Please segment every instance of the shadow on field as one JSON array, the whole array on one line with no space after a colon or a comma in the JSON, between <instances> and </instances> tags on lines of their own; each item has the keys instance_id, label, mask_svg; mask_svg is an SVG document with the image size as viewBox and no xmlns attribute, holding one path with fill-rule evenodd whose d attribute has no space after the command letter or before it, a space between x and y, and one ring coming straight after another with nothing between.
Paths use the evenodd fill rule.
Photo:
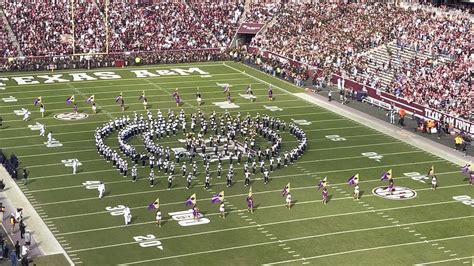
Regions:
<instances>
[{"instance_id":1,"label":"shadow on field","mask_svg":"<svg viewBox=\"0 0 474 266\"><path fill-rule=\"evenodd\" d=\"M328 195L328 202L327 200L328 203L331 202L331 201L333 197L333 195Z\"/></svg>"}]
</instances>

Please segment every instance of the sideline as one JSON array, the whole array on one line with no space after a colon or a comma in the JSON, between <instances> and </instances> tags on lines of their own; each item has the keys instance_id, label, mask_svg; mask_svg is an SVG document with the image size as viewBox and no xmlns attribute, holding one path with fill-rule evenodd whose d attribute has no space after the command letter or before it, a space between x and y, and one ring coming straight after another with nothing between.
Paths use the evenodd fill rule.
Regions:
<instances>
[{"instance_id":1,"label":"sideline","mask_svg":"<svg viewBox=\"0 0 474 266\"><path fill-rule=\"evenodd\" d=\"M21 206L27 216L27 223L29 230L33 232L34 242L42 255L64 254L70 265L74 265L71 259L63 248L59 243L37 212L35 208L33 207L3 166L0 166L0 177L5 181L6 189L1 192L10 203L15 203L15 206ZM4 216L8 216L6 212ZM8 233L8 227L7 229L7 235Z\"/></svg>"}]
</instances>

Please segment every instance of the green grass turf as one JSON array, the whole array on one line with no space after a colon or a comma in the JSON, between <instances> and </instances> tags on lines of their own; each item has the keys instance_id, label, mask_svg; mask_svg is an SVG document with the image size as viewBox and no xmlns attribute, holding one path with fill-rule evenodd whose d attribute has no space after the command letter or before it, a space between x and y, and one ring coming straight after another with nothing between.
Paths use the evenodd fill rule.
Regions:
<instances>
[{"instance_id":1,"label":"green grass turf","mask_svg":"<svg viewBox=\"0 0 474 266\"><path fill-rule=\"evenodd\" d=\"M0 104L0 114L4 119L4 128L0 130L1 146L6 153L15 153L21 159L21 166L31 169L31 177L27 186L18 184L49 226L58 228L52 232L67 244L66 249L76 263L87 265L122 264L156 265L163 262L172 265L214 265L224 263L235 265L277 264L360 265L403 265L437 261L442 264L456 265L471 263L474 247L472 230L473 214L470 206L454 200L454 196L473 194L458 166L438 157L295 97L289 93L302 93L301 89L239 64L228 62L179 65L144 66L139 68L148 70L197 67L210 73L208 77L198 75L137 78L130 72L133 68L103 70L118 73L122 79L17 86L9 80L5 90L0 91L0 98L15 97L18 102ZM123 177L96 154L93 136L94 129L114 117L144 112L138 97L144 89L154 114L158 108L165 114L169 108L177 112L183 108L188 115L200 109L207 113L224 111L212 103L225 101L225 96L215 83L229 83L235 102L241 107L230 112L269 114L289 122L293 119L306 120L313 124L303 126L309 140L309 149L297 163L271 173L271 182L265 186L257 173L252 182L256 208L253 214L247 213L245 198L249 190L243 186L242 165L236 165L235 185L230 188L225 188L225 180L213 177L211 191L203 190L202 162L198 164L200 173L191 190L185 190L185 180L178 174L171 191L166 190L166 177L158 172L157 186L150 188L147 181L148 168L139 168L139 180L135 183ZM388 200L372 195L372 189L386 184L378 180L381 174L389 168L393 169L396 185L417 190L417 198L403 201ZM167 213L186 210L184 199L196 192L200 209L209 220L209 224L181 227ZM64 101L74 93L80 111L90 115L85 121L57 121L53 115L72 110ZM46 148L42 137L26 127L37 122L44 124L64 146L56 148ZM432 192L429 180L417 180L403 174L413 172L426 173L431 165L435 166L441 188ZM210 203L210 194L225 190L228 213L225 221L218 217L218 206ZM351 198L352 190L346 183L347 177L359 172L361 179L362 200L356 202ZM159 196L164 217L163 228L158 228L154 222L154 212L146 211L146 205ZM105 208L126 205L132 209L133 223L123 226L123 216L113 216ZM86 189L82 182L97 180L105 181L107 193L105 199L97 200L97 190ZM329 181L330 202L324 206L315 185L326 175ZM162 250L155 247L141 247L133 238L152 234L161 242ZM295 205L291 210L285 209L281 191L289 181ZM83 164L75 176L60 160L78 158ZM23 107L33 110L31 122L24 122L12 112ZM41 95L48 114L42 119L31 101ZM250 83L258 100L251 102L239 96ZM283 132L283 150L289 149L298 143L289 133ZM84 99L93 94L99 107L99 114L93 114ZM123 113L113 99L120 91L124 94L127 110ZM177 108L170 94L178 86L184 104ZM275 86L275 101L269 102L266 97L267 81ZM205 104L198 108L195 98L195 87L200 88ZM170 147L179 147L177 136L160 140ZM384 157L379 162L361 155L367 152L376 152ZM4 77L31 75L36 77L39 73L13 73ZM107 144L116 148L115 134L107 139ZM331 141L327 135L339 135L344 141ZM272 112L263 106L277 106L284 110ZM130 142L142 150L140 139L135 138ZM224 173L229 166L224 162ZM98 72L92 70L71 72Z\"/></svg>"}]
</instances>

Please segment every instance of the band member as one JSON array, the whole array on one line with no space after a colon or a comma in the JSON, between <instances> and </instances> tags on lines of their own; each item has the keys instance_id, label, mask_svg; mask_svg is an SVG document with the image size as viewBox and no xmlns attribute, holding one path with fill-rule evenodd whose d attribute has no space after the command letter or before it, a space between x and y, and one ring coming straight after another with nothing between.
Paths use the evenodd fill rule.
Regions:
<instances>
[{"instance_id":1,"label":"band member","mask_svg":"<svg viewBox=\"0 0 474 266\"><path fill-rule=\"evenodd\" d=\"M328 197L328 191L327 187L324 187L322 191L322 197L323 201L322 199L323 204L327 204L329 198Z\"/></svg>"},{"instance_id":2,"label":"band member","mask_svg":"<svg viewBox=\"0 0 474 266\"><path fill-rule=\"evenodd\" d=\"M162 215L160 210L159 208L156 212L156 222L158 227L162 227L161 226Z\"/></svg>"},{"instance_id":3,"label":"band member","mask_svg":"<svg viewBox=\"0 0 474 266\"><path fill-rule=\"evenodd\" d=\"M45 109L44 104L42 104L41 103L40 108L41 117L44 117Z\"/></svg>"},{"instance_id":4,"label":"band member","mask_svg":"<svg viewBox=\"0 0 474 266\"><path fill-rule=\"evenodd\" d=\"M220 215L221 218L225 219L225 207L224 202L222 202L219 207Z\"/></svg>"},{"instance_id":5,"label":"band member","mask_svg":"<svg viewBox=\"0 0 474 266\"><path fill-rule=\"evenodd\" d=\"M289 209L291 209L292 198L291 193L288 193L286 196L286 204L285 206Z\"/></svg>"},{"instance_id":6,"label":"band member","mask_svg":"<svg viewBox=\"0 0 474 266\"><path fill-rule=\"evenodd\" d=\"M431 181L432 189L435 190L437 189L437 177L436 175L432 175Z\"/></svg>"},{"instance_id":7,"label":"band member","mask_svg":"<svg viewBox=\"0 0 474 266\"><path fill-rule=\"evenodd\" d=\"M359 184L356 184L354 187L354 191L353 196L354 200L359 200L360 198L360 191Z\"/></svg>"}]
</instances>

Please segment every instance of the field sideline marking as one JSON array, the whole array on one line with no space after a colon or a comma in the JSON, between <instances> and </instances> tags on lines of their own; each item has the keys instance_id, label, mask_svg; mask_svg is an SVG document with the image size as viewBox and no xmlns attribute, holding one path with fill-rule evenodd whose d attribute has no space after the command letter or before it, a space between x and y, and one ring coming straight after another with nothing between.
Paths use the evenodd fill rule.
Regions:
<instances>
[{"instance_id":1,"label":"field sideline marking","mask_svg":"<svg viewBox=\"0 0 474 266\"><path fill-rule=\"evenodd\" d=\"M269 242L263 242L250 245L235 246L233 247L217 249L206 251L197 252L171 256L153 259L144 260L125 263L118 265L127 265L138 264L147 262L158 261L177 258L184 257L213 253L231 250L246 248L257 246L262 246L272 244L279 243L279 241L271 241ZM382 249L404 246L421 244L426 242L424 241L418 241L414 242L411 242L391 245L360 249L322 255L310 257L305 257L305 260L332 256L352 253L366 251ZM305 237L297 238L292 238L284 240L279 240L282 242L288 242L302 240L300 239L316 238L329 235L330 234L324 234L320 235L314 235ZM444 238L435 239L427 242L437 241L444 241L448 240L465 238L474 237L474 235L462 235L464 236L459 236ZM284 261L270 263L264 265L271 265L291 262L298 261L303 261L302 257L301 259L288 260ZM379 228L381 229L394 226L384 226ZM350 232L348 231L344 231L339 233ZM360 231L364 231L362 228ZM355 230L349 230L352 231L357 231Z\"/></svg>"},{"instance_id":2,"label":"field sideline marking","mask_svg":"<svg viewBox=\"0 0 474 266\"><path fill-rule=\"evenodd\" d=\"M155 221L145 222L126 225L122 225L106 227L90 229L74 231L68 232L64 232L57 235L68 235L81 233L101 231L108 230L125 227L139 226L140 225L154 223ZM379 210L368 210L366 211L360 211L352 213L337 214L330 216L325 216L327 217L338 216L342 216L350 214L359 213L372 213ZM456 201L445 201L447 202L424 204L420 205L427 206L445 204L458 202ZM279 204L277 205L271 205L259 207L259 209L265 209L281 207L283 205ZM300 202L297 204L308 204L322 201L319 199L315 200ZM350 195L349 197L344 197L332 199L330 200L333 201L353 199ZM411 206L407 206L403 207L396 207L400 209L407 208L411 208ZM308 218L303 218L303 220L312 219L318 219L313 217ZM368 195L364 197L372 197L375 195ZM212 214L207 216L217 215L217 213ZM168 205L176 205L176 203L171 204L165 204ZM378 209L381 210L391 210L389 209ZM247 211L242 209L240 212ZM428 190L432 188L427 189L422 190ZM457 187L459 185L454 185ZM412 205L415 206L417 205Z\"/></svg>"},{"instance_id":3,"label":"field sideline marking","mask_svg":"<svg viewBox=\"0 0 474 266\"><path fill-rule=\"evenodd\" d=\"M312 220L335 217L356 214L363 214L369 211L363 211L361 212L357 212L320 216L289 220L274 222L266 223L258 225L251 225L208 231L178 235L163 237L159 238L161 240L173 239L203 235L245 229L255 228L280 224L290 223L302 221ZM474 216L461 216L463 217L445 218L438 220L433 220L414 222L405 224L397 225L389 225L378 227L366 228L365 230L377 228L377 229L390 228L408 225L413 225L429 223L443 221L458 220L470 218L474 217ZM78 249L70 252L80 252L97 249L114 247L118 246L122 246L137 243L134 241L133 242L129 242L88 248ZM396 209L414 207L421 207L421 205L417 206L407 206L392 208L390 209ZM345 231L336 231L338 232L327 233L330 234L340 234ZM359 230L365 231L362 229L355 229L349 231L356 232ZM125 225L120 226L125 228ZM285 243L285 240L280 241ZM281 207L281 203L279 206Z\"/></svg>"},{"instance_id":4,"label":"field sideline marking","mask_svg":"<svg viewBox=\"0 0 474 266\"><path fill-rule=\"evenodd\" d=\"M348 254L352 253L368 251L396 247L414 245L433 242L438 241L445 241L454 239L458 239L474 237L474 233L470 235L465 235L452 237L429 240L411 242L399 244L389 245L369 248L359 249L340 252L321 255L309 257L305 257L305 260L312 259L316 259L326 257ZM302 259L294 259L296 260L291 260L275 262L266 264L263 265L273 265L298 261L304 260Z\"/></svg>"}]
</instances>

